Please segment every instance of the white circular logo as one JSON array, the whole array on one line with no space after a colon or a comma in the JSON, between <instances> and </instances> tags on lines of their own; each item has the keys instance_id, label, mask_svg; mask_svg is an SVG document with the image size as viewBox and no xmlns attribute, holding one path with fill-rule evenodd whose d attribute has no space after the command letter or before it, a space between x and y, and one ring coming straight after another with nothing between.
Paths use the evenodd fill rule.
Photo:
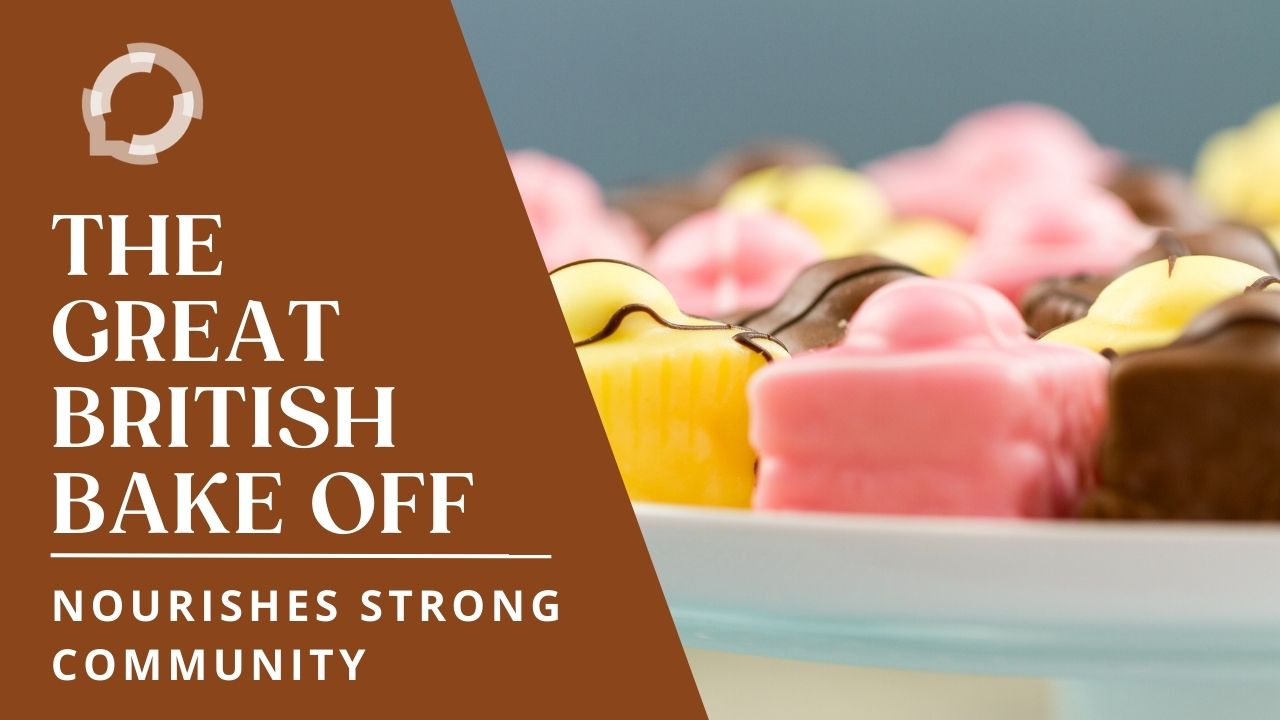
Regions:
<instances>
[{"instance_id":1,"label":"white circular logo","mask_svg":"<svg viewBox=\"0 0 1280 720\"><path fill-rule=\"evenodd\" d=\"M148 43L132 43L127 46L127 53L111 61L101 70L91 89L84 89L82 96L82 112L90 142L89 155L112 157L131 164L155 164L159 153L175 145L187 130L192 120L202 118L203 98L199 81L191 67L181 56L165 47ZM149 73L156 65L173 75L181 92L173 97L173 110L167 122L159 130L143 135L135 134L129 142L106 139L106 115L111 112L111 96L118 84L127 76L137 73Z\"/></svg>"}]
</instances>

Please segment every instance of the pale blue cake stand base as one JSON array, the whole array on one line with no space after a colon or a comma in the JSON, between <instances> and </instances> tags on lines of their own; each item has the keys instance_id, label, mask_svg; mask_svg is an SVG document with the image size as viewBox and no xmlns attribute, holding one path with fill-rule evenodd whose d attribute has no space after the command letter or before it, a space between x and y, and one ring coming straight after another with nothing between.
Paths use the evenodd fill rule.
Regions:
<instances>
[{"instance_id":1,"label":"pale blue cake stand base","mask_svg":"<svg viewBox=\"0 0 1280 720\"><path fill-rule=\"evenodd\" d=\"M636 504L636 515L682 640L690 647L768 657L898 669L1047 678L1057 684L1062 720L1280 719L1280 525L1146 524L779 513Z\"/></svg>"},{"instance_id":2,"label":"pale blue cake stand base","mask_svg":"<svg viewBox=\"0 0 1280 720\"><path fill-rule=\"evenodd\" d=\"M731 653L872 667L1045 678L1054 682L1058 720L1275 720L1280 717L1280 634L1262 629L1186 629L1177 633L1098 627L1018 629L935 624L843 623L816 623L676 610L673 615L685 646Z\"/></svg>"}]
</instances>

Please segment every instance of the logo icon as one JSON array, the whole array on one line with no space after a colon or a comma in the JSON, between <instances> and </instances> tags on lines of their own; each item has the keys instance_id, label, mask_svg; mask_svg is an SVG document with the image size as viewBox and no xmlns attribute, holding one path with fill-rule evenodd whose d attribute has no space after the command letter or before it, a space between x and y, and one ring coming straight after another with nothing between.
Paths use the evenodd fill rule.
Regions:
<instances>
[{"instance_id":1,"label":"logo icon","mask_svg":"<svg viewBox=\"0 0 1280 720\"><path fill-rule=\"evenodd\" d=\"M91 156L109 156L126 163L145 165L158 163L158 154L172 147L186 132L192 120L202 118L203 98L199 81L190 65L177 53L160 45L145 43L132 43L127 46L128 53L114 59L103 68L95 80L92 89L84 89L82 96L82 114L89 137L89 151ZM111 95L124 78L135 73L148 73L157 66L165 70L176 80L181 92L173 97L173 111L164 126L152 133L132 136L131 141L109 140L106 135L106 115L111 112Z\"/></svg>"}]
</instances>

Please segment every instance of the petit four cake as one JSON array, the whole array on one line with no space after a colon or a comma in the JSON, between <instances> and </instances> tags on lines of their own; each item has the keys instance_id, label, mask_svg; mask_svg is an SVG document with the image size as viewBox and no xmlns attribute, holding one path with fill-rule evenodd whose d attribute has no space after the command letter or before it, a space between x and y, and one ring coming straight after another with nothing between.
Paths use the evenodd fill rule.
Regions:
<instances>
[{"instance_id":1,"label":"petit four cake","mask_svg":"<svg viewBox=\"0 0 1280 720\"><path fill-rule=\"evenodd\" d=\"M1053 517L1074 513L1080 492L1095 483L1097 442L1105 417L1107 361L1099 355L1075 348L1038 343L1028 337L1017 309L995 290L971 283L920 278L897 281L874 293L853 318L843 343L764 368L750 381L751 441L759 454L758 483L752 504L757 508L900 514Z\"/></svg>"},{"instance_id":2,"label":"petit four cake","mask_svg":"<svg viewBox=\"0 0 1280 720\"><path fill-rule=\"evenodd\" d=\"M942 277L952 274L969 249L969 236L958 228L941 221L925 218L911 218L892 222L868 248L868 252L912 266L931 276Z\"/></svg>"},{"instance_id":3,"label":"petit four cake","mask_svg":"<svg viewBox=\"0 0 1280 720\"><path fill-rule=\"evenodd\" d=\"M756 171L733 184L725 193L721 201L724 206L745 209L772 210L791 217L805 226L817 237L826 257L840 257L854 254L864 249L884 228L890 220L890 208L876 186L857 173L834 166L778 167Z\"/></svg>"},{"instance_id":4,"label":"petit four cake","mask_svg":"<svg viewBox=\"0 0 1280 720\"><path fill-rule=\"evenodd\" d=\"M728 208L718 208L705 211L683 221L659 239L648 258L647 267L672 292L683 311L703 317L726 317L739 311L767 306L777 300L800 270L820 260L822 254L815 238L802 226L787 217L768 211L745 211Z\"/></svg>"},{"instance_id":5,"label":"petit four cake","mask_svg":"<svg viewBox=\"0 0 1280 720\"><path fill-rule=\"evenodd\" d=\"M1040 185L1009 193L991 205L980 221L969 252L954 277L990 285L1017 303L1030 285L1044 278L1082 273L1111 274L1123 267L1132 257L1150 245L1154 232L1137 221L1127 207L1115 196L1095 186L1085 185L1060 186Z\"/></svg>"},{"instance_id":6,"label":"petit four cake","mask_svg":"<svg viewBox=\"0 0 1280 720\"><path fill-rule=\"evenodd\" d=\"M1101 484L1084 505L1085 516L1100 518L1200 520L1280 520L1280 348L1280 293L1245 292L1210 308L1193 320L1170 346L1133 353L1115 360L1110 381L1110 419L1103 443Z\"/></svg>"},{"instance_id":7,"label":"petit four cake","mask_svg":"<svg viewBox=\"0 0 1280 720\"><path fill-rule=\"evenodd\" d=\"M815 143L794 139L778 139L754 142L725 152L715 157L698 173L697 180L699 185L721 195L742 178L761 170L772 168L796 168L814 166L838 166L841 161L839 156L831 149Z\"/></svg>"},{"instance_id":8,"label":"petit four cake","mask_svg":"<svg viewBox=\"0 0 1280 720\"><path fill-rule=\"evenodd\" d=\"M546 266L552 268L580 259L595 258L610 258L628 261L639 261L646 243L638 227L622 214L610 210L605 206L603 191L585 171L566 161L534 150L523 150L508 154L510 166Z\"/></svg>"},{"instance_id":9,"label":"petit four cake","mask_svg":"<svg viewBox=\"0 0 1280 720\"><path fill-rule=\"evenodd\" d=\"M1260 112L1244 126L1221 131L1209 139L1201 151L1195 171L1196 187L1214 211L1225 217L1259 226L1268 226L1280 223L1280 103Z\"/></svg>"},{"instance_id":10,"label":"petit four cake","mask_svg":"<svg viewBox=\"0 0 1280 720\"><path fill-rule=\"evenodd\" d=\"M1190 179L1179 171L1163 167L1139 165L1126 165L1110 180L1106 187L1127 205L1139 221L1150 226L1174 228L1199 228L1212 222L1211 214L1197 194Z\"/></svg>"},{"instance_id":11,"label":"petit four cake","mask_svg":"<svg viewBox=\"0 0 1280 720\"><path fill-rule=\"evenodd\" d=\"M628 492L632 500L746 507L753 489L755 456L747 440L746 384L751 375L771 361L788 357L783 345L761 333L683 314L666 288L655 278L637 267L613 261L583 261L559 268L550 275L589 386Z\"/></svg>"},{"instance_id":12,"label":"petit four cake","mask_svg":"<svg viewBox=\"0 0 1280 720\"><path fill-rule=\"evenodd\" d=\"M612 194L611 204L637 222L652 240L658 238L679 222L698 212L715 207L728 187L746 175L770 167L800 167L812 165L837 165L841 161L834 152L822 146L804 141L786 139L756 142L718 155L693 176L628 186Z\"/></svg>"},{"instance_id":13,"label":"petit four cake","mask_svg":"<svg viewBox=\"0 0 1280 720\"><path fill-rule=\"evenodd\" d=\"M1075 120L1055 108L1027 103L1015 103L988 108L959 119L934 146L905 150L869 164L863 169L885 194L899 216L937 217L968 231L974 230L990 205L1009 192L1041 184L1062 185L1104 183L1116 172L1119 157L1114 151L1098 146Z\"/></svg>"}]
</instances>

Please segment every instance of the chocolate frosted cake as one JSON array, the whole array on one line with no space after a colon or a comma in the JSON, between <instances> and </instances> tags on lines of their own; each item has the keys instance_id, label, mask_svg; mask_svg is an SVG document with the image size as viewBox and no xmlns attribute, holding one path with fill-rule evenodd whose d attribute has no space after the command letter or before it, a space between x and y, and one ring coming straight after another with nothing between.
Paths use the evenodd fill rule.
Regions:
<instances>
[{"instance_id":1,"label":"chocolate frosted cake","mask_svg":"<svg viewBox=\"0 0 1280 720\"><path fill-rule=\"evenodd\" d=\"M1110 420L1102 451L1102 483L1085 502L1083 515L1096 518L1204 520L1280 520L1280 293L1251 291L1210 308L1192 322L1177 341L1167 347L1133 353L1115 360L1110 383Z\"/></svg>"},{"instance_id":2,"label":"chocolate frosted cake","mask_svg":"<svg viewBox=\"0 0 1280 720\"><path fill-rule=\"evenodd\" d=\"M679 222L701 211L715 206L719 197L718 193L709 190L692 181L686 180L677 180L669 182L630 186L611 195L611 204L635 221L651 240L655 240Z\"/></svg>"},{"instance_id":3,"label":"chocolate frosted cake","mask_svg":"<svg viewBox=\"0 0 1280 720\"><path fill-rule=\"evenodd\" d=\"M1109 283L1112 278L1096 275L1077 275L1044 280L1032 285L1024 295L1021 305L1021 311L1030 331L1035 335L1043 334L1056 327L1083 317L1101 292Z\"/></svg>"},{"instance_id":4,"label":"chocolate frosted cake","mask_svg":"<svg viewBox=\"0 0 1280 720\"><path fill-rule=\"evenodd\" d=\"M1203 226L1211 220L1210 214L1195 192L1189 179L1180 172L1169 168L1139 165L1130 165L1120 170L1108 185L1108 189L1126 203L1139 220L1151 226L1175 228L1190 228Z\"/></svg>"}]
</instances>

